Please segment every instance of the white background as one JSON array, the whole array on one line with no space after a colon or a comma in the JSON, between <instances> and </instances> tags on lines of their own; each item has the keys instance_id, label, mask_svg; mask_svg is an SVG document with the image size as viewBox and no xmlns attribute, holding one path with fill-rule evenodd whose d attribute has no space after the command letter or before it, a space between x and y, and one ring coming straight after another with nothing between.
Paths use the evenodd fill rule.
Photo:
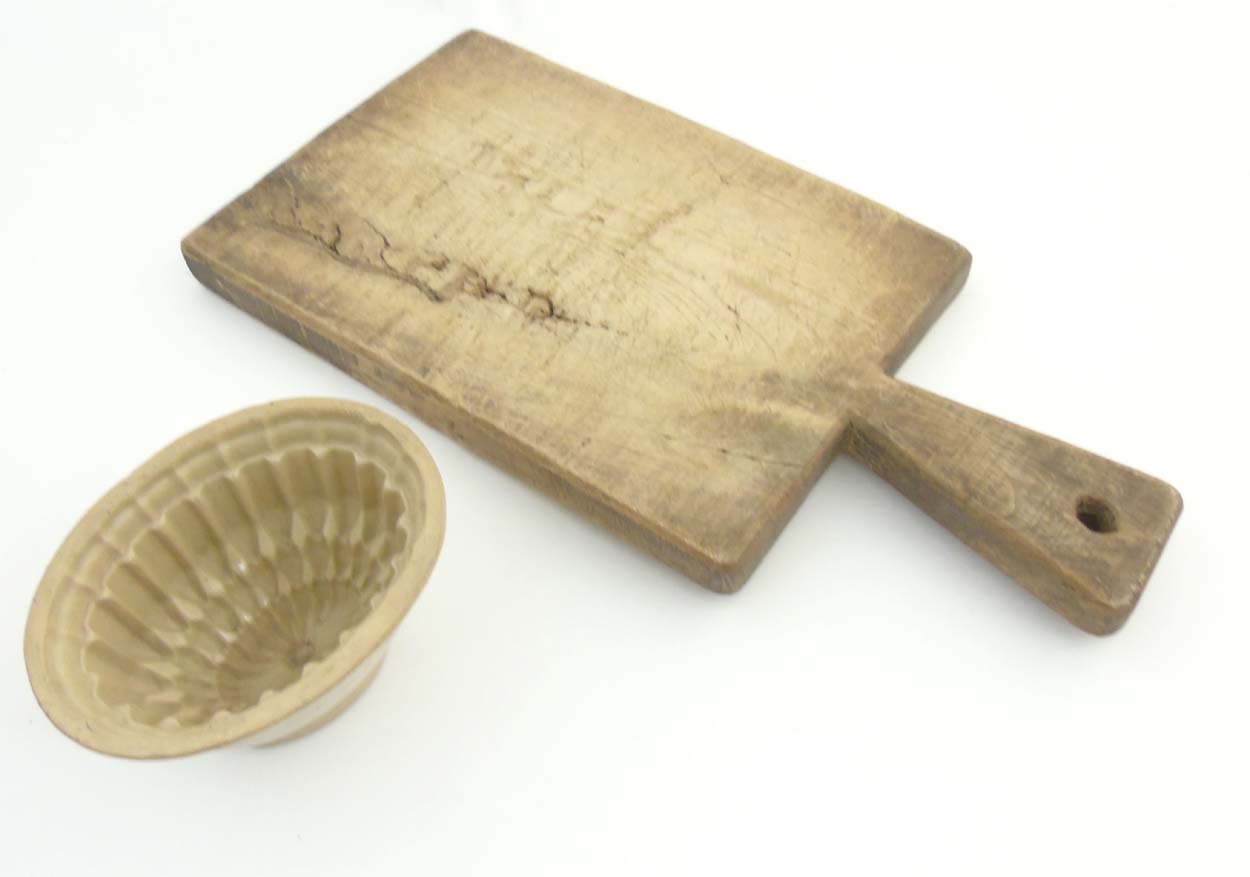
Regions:
<instances>
[{"instance_id":1,"label":"white background","mask_svg":"<svg viewBox=\"0 0 1250 877\"><path fill-rule=\"evenodd\" d=\"M12 3L0 24L0 261L3 500L0 504L0 872L16 874L772 874L1250 874L1250 596L1244 444L1250 181L1250 24L1245 3L978 3L642 4L216 2ZM976 256L970 284L899 372L909 381L1152 472L1180 488L1187 508L1136 613L1121 634L1098 640L1070 627L855 463L840 459L822 478L745 590L731 599L710 594L549 501L198 286L180 261L179 238L358 101L469 25L487 30L859 191L959 240ZM105 758L70 743L43 717L27 685L20 651L26 609L46 562L87 505L146 457L187 429L248 404L295 395L349 396L399 415L430 447L448 485L448 532L441 560L374 686L343 718L301 742L271 750L235 749L153 764Z\"/></svg>"}]
</instances>

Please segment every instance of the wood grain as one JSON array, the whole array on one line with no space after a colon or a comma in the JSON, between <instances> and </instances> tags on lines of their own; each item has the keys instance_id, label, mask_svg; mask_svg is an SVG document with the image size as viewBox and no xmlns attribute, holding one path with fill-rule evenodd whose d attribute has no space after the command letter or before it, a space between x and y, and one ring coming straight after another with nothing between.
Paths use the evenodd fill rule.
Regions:
<instances>
[{"instance_id":1,"label":"wood grain","mask_svg":"<svg viewBox=\"0 0 1250 877\"><path fill-rule=\"evenodd\" d=\"M1055 457L1052 442L888 382L892 370L964 282L971 262L966 249L886 208L713 132L483 34L470 32L454 40L340 120L183 240L186 262L203 283L506 468L714 589L732 592L744 582L821 471L844 444L992 560L1082 626L1103 631L1124 620L1180 508L1167 486L1080 452ZM1124 527L1095 541L1072 509L1086 495L1115 503ZM960 436L988 422L997 425L992 468L966 454ZM988 502L970 486L1014 495L1013 507Z\"/></svg>"},{"instance_id":2,"label":"wood grain","mask_svg":"<svg viewBox=\"0 0 1250 877\"><path fill-rule=\"evenodd\" d=\"M1110 633L1122 625L1137 602L1182 507L1179 493L1163 482L1080 449L941 398L888 377L879 376L862 387L853 418L849 451L981 554L1079 626L1094 633Z\"/></svg>"}]
</instances>

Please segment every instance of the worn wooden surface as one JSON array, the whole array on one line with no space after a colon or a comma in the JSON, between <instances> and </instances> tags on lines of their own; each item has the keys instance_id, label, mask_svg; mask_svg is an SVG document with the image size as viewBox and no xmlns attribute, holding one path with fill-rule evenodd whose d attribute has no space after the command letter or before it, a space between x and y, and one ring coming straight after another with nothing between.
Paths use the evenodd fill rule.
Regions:
<instances>
[{"instance_id":1,"label":"worn wooden surface","mask_svg":"<svg viewBox=\"0 0 1250 877\"><path fill-rule=\"evenodd\" d=\"M206 285L495 461L712 588L731 592L745 581L817 476L845 446L978 550L1080 626L1100 633L1116 628L1129 613L1180 510L1179 496L1164 483L885 378L963 283L971 257L960 245L868 200L699 126L478 32L454 40L340 120L183 240L187 264Z\"/></svg>"}]
</instances>

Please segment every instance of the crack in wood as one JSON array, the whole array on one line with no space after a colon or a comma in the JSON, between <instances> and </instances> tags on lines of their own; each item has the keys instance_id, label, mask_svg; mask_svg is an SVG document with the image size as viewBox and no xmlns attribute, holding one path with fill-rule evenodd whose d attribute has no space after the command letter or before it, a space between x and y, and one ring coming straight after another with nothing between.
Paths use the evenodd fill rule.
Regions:
<instances>
[{"instance_id":1,"label":"crack in wood","mask_svg":"<svg viewBox=\"0 0 1250 877\"><path fill-rule=\"evenodd\" d=\"M493 281L477 268L462 262L456 262L441 253L418 258L419 267L440 277L444 282L436 284L414 272L397 266L392 255L397 249L386 234L367 218L360 221L378 238L377 260L361 258L344 253L345 237L342 223L335 222L332 238L301 223L296 212L300 205L298 200L294 200L291 223L281 222L271 217L254 223L293 240L316 246L337 262L352 270L384 277L418 290L432 304L445 304L460 296L499 302L517 311L528 321L543 324L563 324L574 328L583 327L627 335L604 322L597 323L575 317L556 304L550 293L528 286L519 289Z\"/></svg>"}]
</instances>

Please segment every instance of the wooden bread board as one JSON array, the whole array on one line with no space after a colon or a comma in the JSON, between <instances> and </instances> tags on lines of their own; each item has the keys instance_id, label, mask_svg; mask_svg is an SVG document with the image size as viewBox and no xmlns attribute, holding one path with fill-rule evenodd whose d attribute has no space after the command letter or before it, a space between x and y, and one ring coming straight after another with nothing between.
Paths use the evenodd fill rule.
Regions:
<instances>
[{"instance_id":1,"label":"wooden bread board","mask_svg":"<svg viewBox=\"0 0 1250 877\"><path fill-rule=\"evenodd\" d=\"M1114 630L1130 613L1181 509L1177 491L1151 477L924 392L887 377L966 280L971 260L966 249L895 212L691 122L478 32L462 34L331 126L182 241L187 264L202 283L482 454L711 588L731 592L743 584L822 470L843 449L860 458L977 550L1075 623L1096 633Z\"/></svg>"}]
</instances>

